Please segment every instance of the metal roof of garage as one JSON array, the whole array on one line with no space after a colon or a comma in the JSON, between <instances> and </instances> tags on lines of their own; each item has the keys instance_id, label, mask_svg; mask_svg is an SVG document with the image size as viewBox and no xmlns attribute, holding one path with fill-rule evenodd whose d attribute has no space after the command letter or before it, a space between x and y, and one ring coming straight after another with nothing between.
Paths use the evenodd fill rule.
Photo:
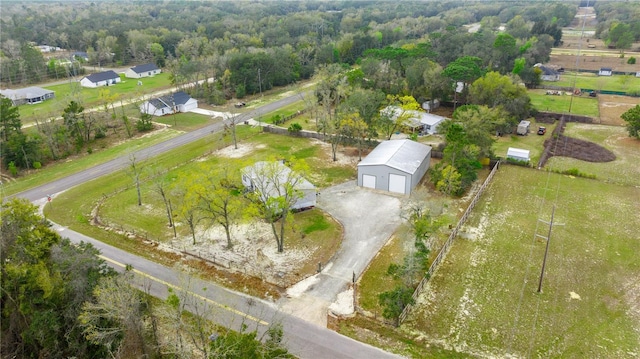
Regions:
<instances>
[{"instance_id":1,"label":"metal roof of garage","mask_svg":"<svg viewBox=\"0 0 640 359\"><path fill-rule=\"evenodd\" d=\"M407 173L412 174L416 172L422 162L430 155L431 147L417 142L404 139L406 140L391 140L382 142L364 159L358 165L358 167L363 166L385 165Z\"/></svg>"}]
</instances>

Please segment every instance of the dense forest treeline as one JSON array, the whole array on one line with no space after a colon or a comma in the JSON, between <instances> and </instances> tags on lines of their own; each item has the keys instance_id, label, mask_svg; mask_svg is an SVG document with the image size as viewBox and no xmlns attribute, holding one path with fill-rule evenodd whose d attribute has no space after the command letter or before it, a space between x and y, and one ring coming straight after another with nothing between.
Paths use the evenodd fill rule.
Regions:
<instances>
[{"instance_id":1,"label":"dense forest treeline","mask_svg":"<svg viewBox=\"0 0 640 359\"><path fill-rule=\"evenodd\" d=\"M39 82L54 76L53 67L27 44L56 46L65 49L88 52L90 65L127 65L152 61L162 67L181 58L213 54L229 58L245 53L278 52L275 62L279 64L283 58L291 59L296 68L292 74L284 75L266 72L264 85L268 87L309 77L317 65L336 62L353 63L368 49L396 45L420 39L428 39L433 34L459 28L463 25L484 21L491 26L507 23L518 14L524 23L540 22L561 27L571 23L578 3L548 3L478 2L472 3L457 1L429 2L340 2L318 1L284 2L136 2L132 3L108 2L3 2L1 19L2 38L0 59L2 67L0 82L15 85ZM248 93L259 91L261 86L248 83ZM234 62L261 62L245 57ZM445 67L448 57L442 57L439 62Z\"/></svg>"}]
</instances>

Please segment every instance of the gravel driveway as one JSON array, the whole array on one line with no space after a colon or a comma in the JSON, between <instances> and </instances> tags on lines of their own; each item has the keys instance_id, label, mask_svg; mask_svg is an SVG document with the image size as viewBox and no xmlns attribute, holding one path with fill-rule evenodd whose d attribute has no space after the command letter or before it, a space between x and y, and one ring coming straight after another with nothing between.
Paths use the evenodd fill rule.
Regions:
<instances>
[{"instance_id":1,"label":"gravel driveway","mask_svg":"<svg viewBox=\"0 0 640 359\"><path fill-rule=\"evenodd\" d=\"M383 246L401 223L400 212L402 197L358 187L354 180L322 190L318 198L317 206L330 214L343 225L345 238L333 258L320 273L296 285L295 295L280 300L282 310L318 324L326 326L326 315L328 306L335 300L338 293L344 291L352 280L354 272L358 278L369 263Z\"/></svg>"}]
</instances>

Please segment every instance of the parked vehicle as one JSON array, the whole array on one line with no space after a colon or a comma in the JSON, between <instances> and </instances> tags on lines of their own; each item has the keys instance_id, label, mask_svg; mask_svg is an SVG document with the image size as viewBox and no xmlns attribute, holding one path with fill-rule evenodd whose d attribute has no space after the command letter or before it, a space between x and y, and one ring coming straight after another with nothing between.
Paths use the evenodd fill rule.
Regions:
<instances>
[{"instance_id":1,"label":"parked vehicle","mask_svg":"<svg viewBox=\"0 0 640 359\"><path fill-rule=\"evenodd\" d=\"M540 135L544 135L546 132L546 127L540 126L538 129L537 134Z\"/></svg>"}]
</instances>

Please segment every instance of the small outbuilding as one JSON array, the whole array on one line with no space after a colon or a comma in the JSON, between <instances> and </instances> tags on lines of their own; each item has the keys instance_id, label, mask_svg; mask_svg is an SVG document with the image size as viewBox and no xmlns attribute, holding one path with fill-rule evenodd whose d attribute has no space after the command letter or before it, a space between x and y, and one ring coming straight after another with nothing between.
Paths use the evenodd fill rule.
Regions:
<instances>
[{"instance_id":1,"label":"small outbuilding","mask_svg":"<svg viewBox=\"0 0 640 359\"><path fill-rule=\"evenodd\" d=\"M107 86L116 84L121 82L121 78L115 71L110 70L105 72L96 73L86 76L80 80L81 86L85 87L94 88L102 86Z\"/></svg>"},{"instance_id":2,"label":"small outbuilding","mask_svg":"<svg viewBox=\"0 0 640 359\"><path fill-rule=\"evenodd\" d=\"M194 109L198 108L198 102L185 92L181 91L175 93L145 101L140 107L141 112L156 116L161 116L178 112L188 112Z\"/></svg>"},{"instance_id":3,"label":"small outbuilding","mask_svg":"<svg viewBox=\"0 0 640 359\"><path fill-rule=\"evenodd\" d=\"M507 153L507 159L512 159L512 160L529 162L530 160L530 151L528 150L516 148L509 147Z\"/></svg>"},{"instance_id":4,"label":"small outbuilding","mask_svg":"<svg viewBox=\"0 0 640 359\"><path fill-rule=\"evenodd\" d=\"M128 69L125 72L125 77L130 78L135 78L152 77L162 72L153 62L148 64L139 65Z\"/></svg>"},{"instance_id":5,"label":"small outbuilding","mask_svg":"<svg viewBox=\"0 0 640 359\"><path fill-rule=\"evenodd\" d=\"M381 143L365 158L357 165L358 173L357 185L359 186L404 194L410 194L420 181L430 166L431 147L417 142L404 139L406 140L395 140L385 141Z\"/></svg>"},{"instance_id":6,"label":"small outbuilding","mask_svg":"<svg viewBox=\"0 0 640 359\"><path fill-rule=\"evenodd\" d=\"M612 68L608 68L604 67L598 71L598 75L601 76L611 76L613 75Z\"/></svg>"},{"instance_id":7,"label":"small outbuilding","mask_svg":"<svg viewBox=\"0 0 640 359\"><path fill-rule=\"evenodd\" d=\"M517 130L517 134L520 135L527 135L530 131L530 121L524 120L522 120L518 125Z\"/></svg>"},{"instance_id":8,"label":"small outbuilding","mask_svg":"<svg viewBox=\"0 0 640 359\"><path fill-rule=\"evenodd\" d=\"M55 96L54 91L53 91L38 87L27 87L27 88L12 90L13 89L0 90L0 95L10 99L14 106L25 104L35 104L40 103Z\"/></svg>"},{"instance_id":9,"label":"small outbuilding","mask_svg":"<svg viewBox=\"0 0 640 359\"><path fill-rule=\"evenodd\" d=\"M261 161L242 169L242 183L248 191L256 192L262 202L267 202L269 198L277 198L285 195L286 191L286 186L293 184L293 187L296 192L298 197L291 209L296 210L301 210L316 207L317 188L305 178L292 171L290 168L280 161Z\"/></svg>"}]
</instances>

